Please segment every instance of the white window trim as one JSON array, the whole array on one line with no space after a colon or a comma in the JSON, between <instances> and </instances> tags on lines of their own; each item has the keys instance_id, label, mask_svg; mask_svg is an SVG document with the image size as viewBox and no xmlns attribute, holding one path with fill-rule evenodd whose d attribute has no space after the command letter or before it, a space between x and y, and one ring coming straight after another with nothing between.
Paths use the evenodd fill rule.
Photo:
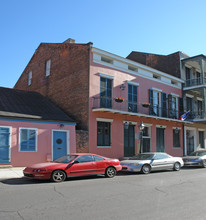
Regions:
<instances>
[{"instance_id":1,"label":"white window trim","mask_svg":"<svg viewBox=\"0 0 206 220\"><path fill-rule=\"evenodd\" d=\"M186 94L186 97L193 98L194 98L194 95Z\"/></svg>"},{"instance_id":2,"label":"white window trim","mask_svg":"<svg viewBox=\"0 0 206 220\"><path fill-rule=\"evenodd\" d=\"M162 125L156 125L156 128L166 128L168 126Z\"/></svg>"},{"instance_id":3,"label":"white window trim","mask_svg":"<svg viewBox=\"0 0 206 220\"><path fill-rule=\"evenodd\" d=\"M172 127L173 131L174 130L176 129L181 130L181 127Z\"/></svg>"},{"instance_id":4,"label":"white window trim","mask_svg":"<svg viewBox=\"0 0 206 220\"><path fill-rule=\"evenodd\" d=\"M162 90L157 88L152 88L154 87L150 88L154 91L158 92L162 92Z\"/></svg>"},{"instance_id":5,"label":"white window trim","mask_svg":"<svg viewBox=\"0 0 206 220\"><path fill-rule=\"evenodd\" d=\"M174 93L171 93L169 94L175 97L181 97L179 95Z\"/></svg>"},{"instance_id":6,"label":"white window trim","mask_svg":"<svg viewBox=\"0 0 206 220\"><path fill-rule=\"evenodd\" d=\"M203 99L198 97L197 98L198 101L203 101Z\"/></svg>"},{"instance_id":7,"label":"white window trim","mask_svg":"<svg viewBox=\"0 0 206 220\"><path fill-rule=\"evenodd\" d=\"M97 148L112 148L112 146L97 146Z\"/></svg>"},{"instance_id":8,"label":"white window trim","mask_svg":"<svg viewBox=\"0 0 206 220\"><path fill-rule=\"evenodd\" d=\"M129 121L123 121L123 124L127 122L128 123L132 125L137 125L137 122Z\"/></svg>"},{"instance_id":9,"label":"white window trim","mask_svg":"<svg viewBox=\"0 0 206 220\"><path fill-rule=\"evenodd\" d=\"M110 79L114 79L114 76L108 75L101 73L99 73L100 77L102 77Z\"/></svg>"},{"instance_id":10,"label":"white window trim","mask_svg":"<svg viewBox=\"0 0 206 220\"><path fill-rule=\"evenodd\" d=\"M107 122L112 123L113 121L113 119L101 118L96 118L96 121Z\"/></svg>"},{"instance_id":11,"label":"white window trim","mask_svg":"<svg viewBox=\"0 0 206 220\"><path fill-rule=\"evenodd\" d=\"M38 151L37 146L38 137L37 139L38 135L38 129L36 128L20 127L19 130L19 150L18 148L19 152L23 152L21 153L25 152L29 153L28 152L32 153L33 152L37 152ZM35 147L35 151L21 151L20 142L21 144L21 138L20 134L22 133L20 133L22 129L33 130L37 131L36 132L36 138L35 143L36 143Z\"/></svg>"},{"instance_id":12,"label":"white window trim","mask_svg":"<svg viewBox=\"0 0 206 220\"><path fill-rule=\"evenodd\" d=\"M128 84L132 85L139 86L139 83L131 81L127 81Z\"/></svg>"}]
</instances>

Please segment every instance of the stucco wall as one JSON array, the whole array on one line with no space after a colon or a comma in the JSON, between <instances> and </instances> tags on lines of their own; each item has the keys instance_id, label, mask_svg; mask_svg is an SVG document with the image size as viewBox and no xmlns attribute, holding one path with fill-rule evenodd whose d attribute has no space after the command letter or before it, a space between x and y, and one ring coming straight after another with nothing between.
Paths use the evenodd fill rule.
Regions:
<instances>
[{"instance_id":1,"label":"stucco wall","mask_svg":"<svg viewBox=\"0 0 206 220\"><path fill-rule=\"evenodd\" d=\"M15 167L16 166L27 166L32 164L41 162L45 162L52 158L52 130L64 130L69 131L70 135L69 142L70 152L67 153L75 153L76 151L76 146L75 127L76 126L72 125L65 124L63 128L60 129L60 128L59 124L45 123L40 123L20 121L12 121L0 120L0 125L1 127L6 126L10 127L10 153L11 165ZM19 128L36 128L37 130L37 152L20 152L19 149Z\"/></svg>"}]
</instances>

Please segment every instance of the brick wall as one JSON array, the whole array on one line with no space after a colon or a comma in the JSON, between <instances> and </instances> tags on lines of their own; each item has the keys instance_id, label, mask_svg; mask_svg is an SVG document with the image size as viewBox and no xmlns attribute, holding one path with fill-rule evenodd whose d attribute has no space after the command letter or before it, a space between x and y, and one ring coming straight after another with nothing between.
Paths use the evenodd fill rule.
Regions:
<instances>
[{"instance_id":1,"label":"brick wall","mask_svg":"<svg viewBox=\"0 0 206 220\"><path fill-rule=\"evenodd\" d=\"M88 116L89 84L89 52L90 44L56 44L42 43L38 48L20 77L15 86L16 89L19 89L31 91L36 91L47 97L64 111L70 116L77 122L77 129L88 130ZM50 76L45 77L45 62L51 58L51 69ZM30 86L27 85L27 76L30 71L32 71L32 82Z\"/></svg>"},{"instance_id":2,"label":"brick wall","mask_svg":"<svg viewBox=\"0 0 206 220\"><path fill-rule=\"evenodd\" d=\"M179 52L173 53L174 54L164 55L151 54L147 53L136 52L132 51L127 57L127 59L128 59L138 62L156 69L169 74L176 77L180 78L180 57Z\"/></svg>"},{"instance_id":3,"label":"brick wall","mask_svg":"<svg viewBox=\"0 0 206 220\"><path fill-rule=\"evenodd\" d=\"M88 131L81 130L77 130L76 133L76 149L77 153L88 153L89 151L89 135Z\"/></svg>"}]
</instances>

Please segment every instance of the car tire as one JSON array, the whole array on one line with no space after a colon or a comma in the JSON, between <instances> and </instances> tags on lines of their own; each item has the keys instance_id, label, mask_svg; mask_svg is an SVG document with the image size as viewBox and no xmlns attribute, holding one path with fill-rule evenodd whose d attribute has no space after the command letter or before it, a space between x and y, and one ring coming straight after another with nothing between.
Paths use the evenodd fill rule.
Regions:
<instances>
[{"instance_id":1,"label":"car tire","mask_svg":"<svg viewBox=\"0 0 206 220\"><path fill-rule=\"evenodd\" d=\"M112 177L116 176L116 169L113 167L108 167L105 172L105 176L109 178L114 178Z\"/></svg>"},{"instance_id":2,"label":"car tire","mask_svg":"<svg viewBox=\"0 0 206 220\"><path fill-rule=\"evenodd\" d=\"M203 160L202 163L202 167L205 168L206 168L206 160Z\"/></svg>"},{"instance_id":3,"label":"car tire","mask_svg":"<svg viewBox=\"0 0 206 220\"><path fill-rule=\"evenodd\" d=\"M141 173L145 174L149 174L151 171L151 166L148 164L144 164L141 169Z\"/></svg>"},{"instance_id":4,"label":"car tire","mask_svg":"<svg viewBox=\"0 0 206 220\"><path fill-rule=\"evenodd\" d=\"M179 162L175 162L174 165L173 170L175 171L179 171L181 167L180 163Z\"/></svg>"},{"instance_id":5,"label":"car tire","mask_svg":"<svg viewBox=\"0 0 206 220\"><path fill-rule=\"evenodd\" d=\"M62 170L56 170L52 172L51 176L51 180L54 182L61 182L65 180L66 178L66 173Z\"/></svg>"}]
</instances>

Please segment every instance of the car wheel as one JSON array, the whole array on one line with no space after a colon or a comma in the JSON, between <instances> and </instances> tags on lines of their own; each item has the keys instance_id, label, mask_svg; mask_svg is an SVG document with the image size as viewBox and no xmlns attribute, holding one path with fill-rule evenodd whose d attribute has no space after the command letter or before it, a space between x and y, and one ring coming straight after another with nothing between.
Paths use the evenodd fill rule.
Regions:
<instances>
[{"instance_id":1,"label":"car wheel","mask_svg":"<svg viewBox=\"0 0 206 220\"><path fill-rule=\"evenodd\" d=\"M116 174L116 169L113 167L108 167L105 172L105 176L109 178L111 178L115 176Z\"/></svg>"},{"instance_id":2,"label":"car wheel","mask_svg":"<svg viewBox=\"0 0 206 220\"><path fill-rule=\"evenodd\" d=\"M60 170L57 170L53 171L53 172L51 176L51 180L55 182L61 182L65 180L66 179L66 175L64 171Z\"/></svg>"},{"instance_id":3,"label":"car wheel","mask_svg":"<svg viewBox=\"0 0 206 220\"><path fill-rule=\"evenodd\" d=\"M180 163L179 162L175 162L173 169L175 171L179 171L181 167Z\"/></svg>"},{"instance_id":4,"label":"car wheel","mask_svg":"<svg viewBox=\"0 0 206 220\"><path fill-rule=\"evenodd\" d=\"M202 163L202 167L205 168L206 168L206 160L203 160Z\"/></svg>"},{"instance_id":5,"label":"car wheel","mask_svg":"<svg viewBox=\"0 0 206 220\"><path fill-rule=\"evenodd\" d=\"M149 174L151 171L151 166L148 164L146 164L142 166L141 171L143 174Z\"/></svg>"}]
</instances>

